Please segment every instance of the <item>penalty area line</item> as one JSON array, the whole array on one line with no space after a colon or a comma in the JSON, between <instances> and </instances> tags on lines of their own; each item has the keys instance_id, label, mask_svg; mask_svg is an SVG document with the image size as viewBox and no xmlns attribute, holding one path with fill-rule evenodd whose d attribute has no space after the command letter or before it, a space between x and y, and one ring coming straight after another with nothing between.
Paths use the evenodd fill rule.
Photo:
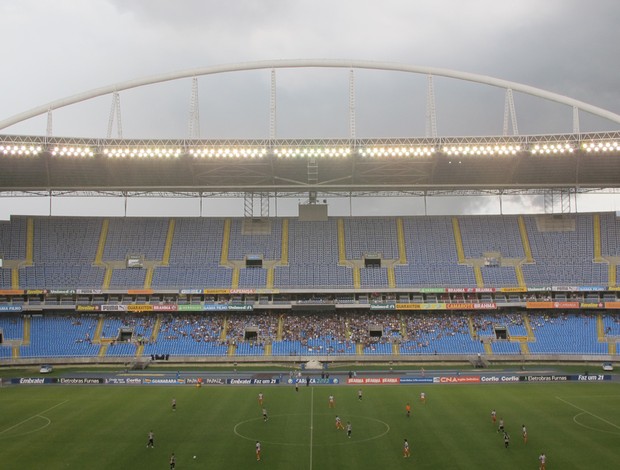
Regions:
<instances>
[{"instance_id":1,"label":"penalty area line","mask_svg":"<svg viewBox=\"0 0 620 470\"><path fill-rule=\"evenodd\" d=\"M5 433L20 426L25 423L33 419L39 417L48 419L46 417L42 416L43 414L48 412L68 402L70 400L66 400L53 406L41 412L31 416L12 426L8 428L1 431L0 430L0 435Z\"/></svg>"},{"instance_id":2,"label":"penalty area line","mask_svg":"<svg viewBox=\"0 0 620 470\"><path fill-rule=\"evenodd\" d=\"M581 411L586 414L588 414L613 427L620 430L620 426L617 425L601 417L582 408L558 396L555 397L555 398Z\"/></svg>"}]
</instances>

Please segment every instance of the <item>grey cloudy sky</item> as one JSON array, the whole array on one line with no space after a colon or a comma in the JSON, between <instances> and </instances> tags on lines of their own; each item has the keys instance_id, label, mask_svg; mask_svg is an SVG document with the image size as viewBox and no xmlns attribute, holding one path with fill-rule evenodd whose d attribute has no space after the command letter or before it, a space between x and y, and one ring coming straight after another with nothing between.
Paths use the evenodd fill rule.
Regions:
<instances>
[{"instance_id":1,"label":"grey cloudy sky","mask_svg":"<svg viewBox=\"0 0 620 470\"><path fill-rule=\"evenodd\" d=\"M0 3L0 40L3 45L4 62L0 92L0 119L73 94L127 80L198 67L270 59L341 58L396 62L409 65L430 66L481 74L527 84L578 99L620 114L620 73L618 61L620 3L616 0L468 0L382 0L322 0L304 1L282 0L88 0L24 0ZM283 138L348 137L348 70L278 70L277 75L278 113L277 136ZM425 134L426 77L408 74L360 70L356 72L356 103L357 137L417 137ZM269 71L253 71L199 78L201 136L208 138L261 138L269 136ZM124 138L186 138L191 84L190 79L122 92L121 99ZM501 135L504 109L504 90L437 77L434 82L436 96L438 135ZM110 95L54 112L53 134L57 136L106 137L111 100ZM520 134L572 132L571 108L515 93L516 110ZM6 133L45 135L45 115L0 131ZM618 130L619 125L582 113L580 119L581 131ZM0 215L13 211L2 204ZM56 203L55 211L61 211L62 203ZM49 212L49 201L41 211Z\"/></svg>"}]
</instances>

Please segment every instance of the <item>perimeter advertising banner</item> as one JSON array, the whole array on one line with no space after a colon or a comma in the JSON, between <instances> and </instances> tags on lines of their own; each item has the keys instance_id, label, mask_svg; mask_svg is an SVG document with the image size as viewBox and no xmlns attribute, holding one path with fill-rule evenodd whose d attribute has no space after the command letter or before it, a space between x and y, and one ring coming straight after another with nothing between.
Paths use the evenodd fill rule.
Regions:
<instances>
[{"instance_id":1,"label":"perimeter advertising banner","mask_svg":"<svg viewBox=\"0 0 620 470\"><path fill-rule=\"evenodd\" d=\"M267 379L251 378L234 378L230 379L226 379L226 383L232 385L260 385L279 384L280 382L278 378Z\"/></svg>"},{"instance_id":2,"label":"perimeter advertising banner","mask_svg":"<svg viewBox=\"0 0 620 470\"><path fill-rule=\"evenodd\" d=\"M178 311L203 311L203 306L199 304L191 304L187 305L178 305Z\"/></svg>"},{"instance_id":3,"label":"perimeter advertising banner","mask_svg":"<svg viewBox=\"0 0 620 470\"><path fill-rule=\"evenodd\" d=\"M22 310L22 306L20 305L0 305L0 312L21 312Z\"/></svg>"},{"instance_id":4,"label":"perimeter advertising banner","mask_svg":"<svg viewBox=\"0 0 620 470\"><path fill-rule=\"evenodd\" d=\"M442 310L446 309L446 304L440 303L396 303L396 310Z\"/></svg>"},{"instance_id":5,"label":"perimeter advertising banner","mask_svg":"<svg viewBox=\"0 0 620 470\"><path fill-rule=\"evenodd\" d=\"M100 311L100 306L98 305L78 305L75 310L78 312L93 312Z\"/></svg>"},{"instance_id":6,"label":"perimeter advertising banner","mask_svg":"<svg viewBox=\"0 0 620 470\"><path fill-rule=\"evenodd\" d=\"M487 302L489 303L450 303L446 304L446 309L451 310L480 310L497 309L497 303Z\"/></svg>"},{"instance_id":7,"label":"perimeter advertising banner","mask_svg":"<svg viewBox=\"0 0 620 470\"><path fill-rule=\"evenodd\" d=\"M580 309L580 302L562 302L540 301L527 301L526 304L526 308L531 309Z\"/></svg>"},{"instance_id":8,"label":"perimeter advertising banner","mask_svg":"<svg viewBox=\"0 0 620 470\"><path fill-rule=\"evenodd\" d=\"M373 384L371 385L380 384L400 384L400 377L381 377L377 378L347 378L347 384L353 384L366 385Z\"/></svg>"},{"instance_id":9,"label":"perimeter advertising banner","mask_svg":"<svg viewBox=\"0 0 620 470\"><path fill-rule=\"evenodd\" d=\"M370 306L370 310L392 310L396 309L396 304L392 303L382 303L378 304L371 304Z\"/></svg>"}]
</instances>

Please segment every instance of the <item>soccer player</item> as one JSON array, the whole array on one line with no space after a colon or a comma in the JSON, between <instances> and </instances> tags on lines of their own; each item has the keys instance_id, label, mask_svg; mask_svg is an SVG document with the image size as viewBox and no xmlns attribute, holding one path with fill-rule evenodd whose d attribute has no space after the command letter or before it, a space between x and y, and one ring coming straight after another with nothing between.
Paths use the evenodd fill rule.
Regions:
<instances>
[{"instance_id":1,"label":"soccer player","mask_svg":"<svg viewBox=\"0 0 620 470\"><path fill-rule=\"evenodd\" d=\"M347 428L346 426L347 436L349 438L351 438L352 430L352 426L350 422L347 422Z\"/></svg>"},{"instance_id":2,"label":"soccer player","mask_svg":"<svg viewBox=\"0 0 620 470\"><path fill-rule=\"evenodd\" d=\"M523 423L522 428L522 435L524 444L527 444L527 438L528 438L527 434L527 430L525 425Z\"/></svg>"},{"instance_id":3,"label":"soccer player","mask_svg":"<svg viewBox=\"0 0 620 470\"><path fill-rule=\"evenodd\" d=\"M504 432L505 428L504 427L504 422L503 418L500 418L499 420L499 424L497 432Z\"/></svg>"},{"instance_id":4,"label":"soccer player","mask_svg":"<svg viewBox=\"0 0 620 470\"><path fill-rule=\"evenodd\" d=\"M258 397L258 402L261 407L262 407L263 403L263 393L261 392L259 392Z\"/></svg>"},{"instance_id":5,"label":"soccer player","mask_svg":"<svg viewBox=\"0 0 620 470\"><path fill-rule=\"evenodd\" d=\"M409 419L411 411L411 407L409 403L407 403L406 406L406 415Z\"/></svg>"},{"instance_id":6,"label":"soccer player","mask_svg":"<svg viewBox=\"0 0 620 470\"><path fill-rule=\"evenodd\" d=\"M174 453L172 453L169 460L170 470L174 470L175 468L176 462L176 458Z\"/></svg>"},{"instance_id":7,"label":"soccer player","mask_svg":"<svg viewBox=\"0 0 620 470\"><path fill-rule=\"evenodd\" d=\"M268 416L266 408L263 408L262 411L263 420L266 422L268 420Z\"/></svg>"},{"instance_id":8,"label":"soccer player","mask_svg":"<svg viewBox=\"0 0 620 470\"><path fill-rule=\"evenodd\" d=\"M328 404L329 408L335 408L335 399L333 395L330 395L328 400Z\"/></svg>"},{"instance_id":9,"label":"soccer player","mask_svg":"<svg viewBox=\"0 0 620 470\"><path fill-rule=\"evenodd\" d=\"M176 411L176 400L177 399L173 398L171 403L172 407L172 411Z\"/></svg>"},{"instance_id":10,"label":"soccer player","mask_svg":"<svg viewBox=\"0 0 620 470\"><path fill-rule=\"evenodd\" d=\"M358 389L358 400L360 400L361 402L362 398L362 390L360 389Z\"/></svg>"},{"instance_id":11,"label":"soccer player","mask_svg":"<svg viewBox=\"0 0 620 470\"><path fill-rule=\"evenodd\" d=\"M421 403L425 403L425 392L421 392L420 395L420 401Z\"/></svg>"},{"instance_id":12,"label":"soccer player","mask_svg":"<svg viewBox=\"0 0 620 470\"><path fill-rule=\"evenodd\" d=\"M256 459L258 461L262 460L261 459L261 445L259 441L256 441L255 447Z\"/></svg>"},{"instance_id":13,"label":"soccer player","mask_svg":"<svg viewBox=\"0 0 620 470\"><path fill-rule=\"evenodd\" d=\"M407 439L404 439L403 450L403 457L405 458L409 458L410 456L410 449L409 444Z\"/></svg>"},{"instance_id":14,"label":"soccer player","mask_svg":"<svg viewBox=\"0 0 620 470\"><path fill-rule=\"evenodd\" d=\"M503 435L505 448L507 449L509 446L510 437L507 432L504 432Z\"/></svg>"},{"instance_id":15,"label":"soccer player","mask_svg":"<svg viewBox=\"0 0 620 470\"><path fill-rule=\"evenodd\" d=\"M154 434L152 430L148 432L148 441L146 447L149 448L149 447L152 448L154 447Z\"/></svg>"},{"instance_id":16,"label":"soccer player","mask_svg":"<svg viewBox=\"0 0 620 470\"><path fill-rule=\"evenodd\" d=\"M494 408L491 412L491 419L493 424L497 423L496 422L496 412Z\"/></svg>"},{"instance_id":17,"label":"soccer player","mask_svg":"<svg viewBox=\"0 0 620 470\"><path fill-rule=\"evenodd\" d=\"M298 392L299 392L299 383L297 379L293 379L295 382L295 391Z\"/></svg>"},{"instance_id":18,"label":"soccer player","mask_svg":"<svg viewBox=\"0 0 620 470\"><path fill-rule=\"evenodd\" d=\"M539 470L546 470L546 456L544 452L540 454L538 460L539 458Z\"/></svg>"},{"instance_id":19,"label":"soccer player","mask_svg":"<svg viewBox=\"0 0 620 470\"><path fill-rule=\"evenodd\" d=\"M338 416L336 416L335 421L336 428L337 430L339 429L344 430L344 426L343 425L340 417Z\"/></svg>"}]
</instances>

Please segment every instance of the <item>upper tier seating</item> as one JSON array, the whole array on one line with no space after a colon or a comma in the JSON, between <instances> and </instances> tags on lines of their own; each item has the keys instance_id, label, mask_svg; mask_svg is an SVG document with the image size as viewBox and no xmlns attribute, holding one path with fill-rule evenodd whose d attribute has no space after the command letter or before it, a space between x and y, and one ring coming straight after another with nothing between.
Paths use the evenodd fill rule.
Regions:
<instances>
[{"instance_id":1,"label":"upper tier seating","mask_svg":"<svg viewBox=\"0 0 620 470\"><path fill-rule=\"evenodd\" d=\"M169 253L165 251L172 218L15 217L9 222L0 222L0 255L3 259L0 275L0 288L9 289L18 281L20 289L102 289L107 267L114 263L109 288L116 289L151 288L156 289L203 288L265 288L272 279L274 288L354 288L354 270L351 266L369 254L377 254L384 260L400 260L402 245L406 264L395 264L393 270L395 286L399 288L443 287L479 287L473 266L459 263L453 217L443 216L332 218L322 222L306 222L291 218L286 220L274 218L261 222L268 230L249 230L252 224L243 219L175 218ZM522 264L523 278L527 286L607 286L610 267L607 262L594 262L595 215L591 214L572 214L558 218L530 215L522 216L534 263ZM519 228L519 216L487 216L457 217L465 260L480 259L492 252L517 264L525 259L525 249ZM617 256L620 251L620 224L614 213L599 214L601 256ZM499 263L481 267L483 287L515 287L519 282L515 266ZM387 288L392 276L391 265L377 268L360 268L361 288L374 289ZM137 255L154 265L152 280L145 269L127 269L122 264L129 255ZM272 278L266 268L245 268L242 261L249 255L257 255L274 267ZM94 267L100 243L104 241L101 264ZM168 265L160 265L168 254ZM283 261L283 244L288 249ZM348 261L339 266L340 256ZM400 220L403 228L400 246Z\"/></svg>"}]
</instances>

